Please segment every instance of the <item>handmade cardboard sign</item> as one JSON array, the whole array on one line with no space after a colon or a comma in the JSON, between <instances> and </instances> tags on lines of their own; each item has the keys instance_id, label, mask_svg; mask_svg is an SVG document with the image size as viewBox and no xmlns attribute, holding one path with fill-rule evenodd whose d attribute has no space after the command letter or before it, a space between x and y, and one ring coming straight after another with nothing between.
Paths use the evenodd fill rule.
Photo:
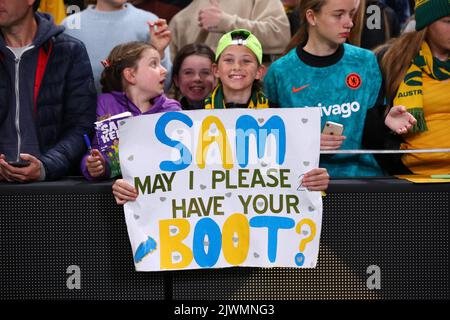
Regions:
<instances>
[{"instance_id":1,"label":"handmade cardboard sign","mask_svg":"<svg viewBox=\"0 0 450 320\"><path fill-rule=\"evenodd\" d=\"M242 266L273 267L315 267L318 254L322 215L322 201L320 192L312 192L301 186L303 174L318 166L320 147L320 110L316 108L280 109L252 110L247 109L203 110L184 112L172 112L128 118L120 122L119 156L123 178L136 188L138 196L136 201L125 203L124 210L136 271L172 270Z\"/></svg>"}]
</instances>

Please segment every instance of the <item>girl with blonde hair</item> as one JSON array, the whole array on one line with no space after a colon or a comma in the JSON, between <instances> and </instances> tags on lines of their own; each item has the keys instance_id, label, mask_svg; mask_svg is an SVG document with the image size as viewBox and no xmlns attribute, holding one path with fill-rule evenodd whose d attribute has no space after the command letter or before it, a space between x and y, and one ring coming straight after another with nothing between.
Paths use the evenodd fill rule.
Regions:
<instances>
[{"instance_id":1,"label":"girl with blonde hair","mask_svg":"<svg viewBox=\"0 0 450 320\"><path fill-rule=\"evenodd\" d=\"M383 144L395 144L401 149L419 149L450 148L450 93L450 0L417 0L416 5L415 17L416 21L416 31L406 33L396 40L377 50L380 56L382 72L385 80L386 97L390 108L385 123L390 129L400 135L385 134ZM412 153L397 157L390 157L385 166L392 173L438 174L450 172L450 153Z\"/></svg>"}]
</instances>

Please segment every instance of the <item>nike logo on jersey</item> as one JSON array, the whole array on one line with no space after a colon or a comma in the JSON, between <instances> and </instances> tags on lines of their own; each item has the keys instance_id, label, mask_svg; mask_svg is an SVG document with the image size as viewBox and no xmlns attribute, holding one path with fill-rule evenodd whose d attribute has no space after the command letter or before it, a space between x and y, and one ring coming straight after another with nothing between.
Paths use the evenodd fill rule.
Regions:
<instances>
[{"instance_id":1,"label":"nike logo on jersey","mask_svg":"<svg viewBox=\"0 0 450 320\"><path fill-rule=\"evenodd\" d=\"M299 92L304 89L310 86L308 85L310 84L305 84L307 85L304 85L300 87L297 88L293 87L292 88L292 92L295 93Z\"/></svg>"}]
</instances>

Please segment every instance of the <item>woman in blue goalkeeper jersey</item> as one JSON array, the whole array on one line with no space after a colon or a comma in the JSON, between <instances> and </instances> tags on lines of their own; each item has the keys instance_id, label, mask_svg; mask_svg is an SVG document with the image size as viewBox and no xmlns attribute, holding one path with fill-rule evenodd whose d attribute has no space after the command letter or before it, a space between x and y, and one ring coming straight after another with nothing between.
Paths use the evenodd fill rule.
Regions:
<instances>
[{"instance_id":1,"label":"woman in blue goalkeeper jersey","mask_svg":"<svg viewBox=\"0 0 450 320\"><path fill-rule=\"evenodd\" d=\"M300 13L299 19L304 22L292 39L284 56L272 64L264 80L266 94L271 104L281 107L320 107L323 127L326 121L338 122L344 126L343 136L321 134L321 150L332 150L336 149L353 150L362 148L364 130L367 113L376 105L383 102L383 97L380 93L382 78L375 56L372 52L345 43L353 26L352 20L358 6L359 0L301 0L299 9ZM358 155L354 154L321 155L321 167L327 168L331 177L379 176L383 173L371 154Z\"/></svg>"}]
</instances>

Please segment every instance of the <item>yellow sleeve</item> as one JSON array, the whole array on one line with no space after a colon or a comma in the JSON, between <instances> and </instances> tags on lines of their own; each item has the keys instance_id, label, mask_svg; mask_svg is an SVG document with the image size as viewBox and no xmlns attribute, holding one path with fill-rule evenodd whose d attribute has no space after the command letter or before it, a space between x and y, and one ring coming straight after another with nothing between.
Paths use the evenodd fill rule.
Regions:
<instances>
[{"instance_id":1,"label":"yellow sleeve","mask_svg":"<svg viewBox=\"0 0 450 320\"><path fill-rule=\"evenodd\" d=\"M51 14L55 20L55 24L60 24L65 17L66 17L65 6L63 0L41 0L40 6L39 7L39 11Z\"/></svg>"}]
</instances>

